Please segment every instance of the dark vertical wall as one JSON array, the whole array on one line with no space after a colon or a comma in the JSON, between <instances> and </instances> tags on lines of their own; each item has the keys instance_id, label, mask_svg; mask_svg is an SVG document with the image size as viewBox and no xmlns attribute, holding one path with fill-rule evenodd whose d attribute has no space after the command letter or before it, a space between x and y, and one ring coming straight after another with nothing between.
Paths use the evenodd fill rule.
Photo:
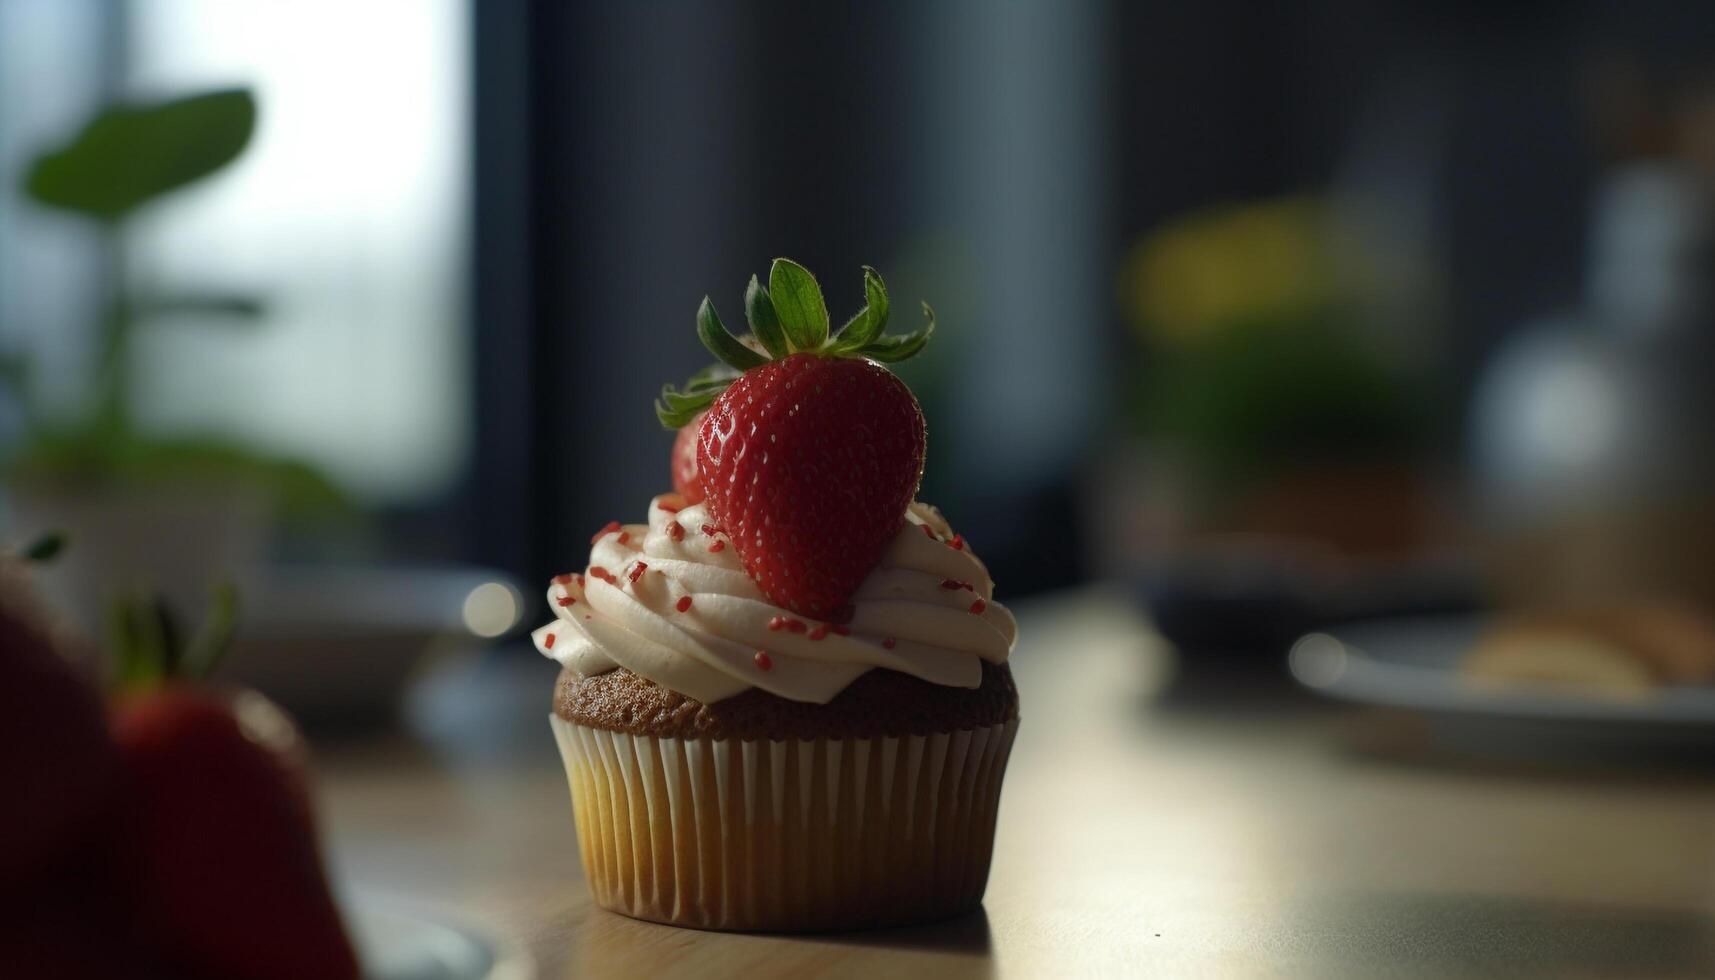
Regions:
<instances>
[{"instance_id":1,"label":"dark vertical wall","mask_svg":"<svg viewBox=\"0 0 1715 980\"><path fill-rule=\"evenodd\" d=\"M911 210L897 204L900 174L912 165L896 111L887 38L877 19L808 5L637 4L609 2L502 4L489 33L523 33L523 49L479 39L479 56L510 63L515 51L530 61L528 91L518 100L478 93L499 128L514 124L514 106L523 106L530 132L526 166L487 146L478 150L494 159L478 192L508 197L515 178L529 199L501 203L506 216L484 223L494 240L478 248L479 290L493 295L489 308L498 318L529 321L527 332L480 322L478 331L502 349L480 352L491 378L484 401L493 466L512 459L524 478L486 477L487 493L517 504L489 523L518 539L519 571L538 577L579 558L591 529L611 518L637 519L643 500L667 487L670 438L654 418L650 403L661 383L681 380L710 360L694 339L694 312L703 294L711 294L729 325L741 329L743 285L775 255L788 253L816 270L847 270L849 283L825 273L833 307L855 306L860 296L859 264L880 262ZM505 84L520 71L509 63L493 68ZM509 246L500 239L523 235L528 247Z\"/></svg>"},{"instance_id":2,"label":"dark vertical wall","mask_svg":"<svg viewBox=\"0 0 1715 980\"><path fill-rule=\"evenodd\" d=\"M469 260L472 277L471 360L478 419L472 466L460 504L467 533L466 554L483 563L516 572L537 571L547 556L540 553L533 516L545 496L537 491L540 469L534 443L538 435L533 400L536 390L536 305L534 301L535 171L532 165L532 99L535 92L530 9L519 0L471 4L473 101L472 126L473 221Z\"/></svg>"},{"instance_id":3,"label":"dark vertical wall","mask_svg":"<svg viewBox=\"0 0 1715 980\"><path fill-rule=\"evenodd\" d=\"M693 315L702 292L723 289L736 298L752 258L749 189L741 183L746 136L741 85L749 70L741 20L712 5L664 5L603 2L568 4L535 4L531 28L535 73L531 105L533 134L535 346L531 360L534 474L536 575L579 559L590 530L611 518L637 519L643 502L667 485L669 437L652 415L651 402L661 382L681 380L707 360L692 341ZM729 299L728 317L740 311Z\"/></svg>"},{"instance_id":4,"label":"dark vertical wall","mask_svg":"<svg viewBox=\"0 0 1715 980\"><path fill-rule=\"evenodd\" d=\"M471 503L480 533L471 553L535 578L579 558L593 526L638 515L642 500L666 485L669 438L654 422L649 402L662 382L682 379L709 359L692 340L693 311L705 292L737 327L745 279L787 253L819 272L837 317L858 305L858 265L879 264L896 291L895 317L915 320L917 298L935 298L944 330L929 356L903 370L931 411L930 497L956 507L1002 578L1021 590L1076 580L1080 561L1054 536L1075 501L1080 458L1102 449L1104 390L1129 369L1114 303L1114 266L1128 245L1164 219L1199 205L1332 187L1383 195L1383 221L1445 279L1446 306L1427 335L1458 375L1469 377L1496 339L1524 316L1577 294L1585 203L1596 166L1578 66L1605 44L1629 45L1647 58L1702 8L1659 2L1643 27L1622 3L1448 4L1333 0L1297 5L1228 0L1183 4L840 4L487 0L474 4L477 27L477 356L482 419ZM1040 386L1088 407L1042 427L1064 451L1007 459L1008 437L1044 417L1019 386Z\"/></svg>"}]
</instances>

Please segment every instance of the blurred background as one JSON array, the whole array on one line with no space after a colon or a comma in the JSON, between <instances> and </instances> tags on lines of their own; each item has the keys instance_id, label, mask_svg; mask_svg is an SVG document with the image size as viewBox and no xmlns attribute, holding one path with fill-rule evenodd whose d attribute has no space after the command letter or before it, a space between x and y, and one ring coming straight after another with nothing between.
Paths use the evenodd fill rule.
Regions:
<instances>
[{"instance_id":1,"label":"blurred background","mask_svg":"<svg viewBox=\"0 0 1715 980\"><path fill-rule=\"evenodd\" d=\"M399 664L436 635L509 632L546 577L579 561L588 532L665 487L668 435L648 410L656 387L701 365L691 315L705 292L734 309L746 277L784 253L819 271L835 306L858 306L861 263L878 265L903 300L932 299L946 328L926 357L903 368L932 421L925 490L980 547L1009 598L1103 580L1136 594L1181 647L1275 655L1306 630L1350 618L1484 608L1671 602L1683 628L1715 594L1709 388L1710 181L1715 175L1715 27L1695 4L1236 3L905 6L880 15L819 7L375 0L278 5L189 0L5 0L0 18L0 439L13 535L62 526L78 540L48 585L91 624L106 593L146 582L189 606L223 573L247 587L253 645L387 635Z\"/></svg>"},{"instance_id":2,"label":"blurred background","mask_svg":"<svg viewBox=\"0 0 1715 980\"><path fill-rule=\"evenodd\" d=\"M554 669L526 643L547 578L583 563L592 529L632 519L668 484L669 446L650 399L708 361L692 332L705 293L735 316L746 279L783 254L816 271L838 318L861 305L861 265L880 269L900 310L930 300L942 327L925 355L901 367L930 420L924 491L982 556L1025 627L1015 664L1044 734L1080 712L1053 697L1051 667L1099 646L1102 687L1125 693L1111 717L1154 730L1162 773L1244 773L1189 789L1248 813L1276 805L1234 795L1283 771L1350 803L1357 838L1385 811L1433 843L1430 813L1484 827L1494 786L1346 767L1341 749L1438 745L1460 754L1707 767L1715 686L1715 20L1700 2L1318 2L833 4L507 0L0 0L0 542L64 529L71 544L39 581L67 617L102 636L114 598L156 593L194 619L217 581L237 584L245 613L228 674L281 700L316 735L410 731L408 749L334 755L336 837L352 874L415 886L386 839L403 807L450 805L429 782L408 791L381 773L528 749L552 769L540 717ZM459 800L504 827L506 797L486 773ZM1532 795L1549 823L1616 782ZM1197 837L1218 865L1235 839L1281 842L1261 824ZM1340 700L1374 712L1355 737L1318 727ZM1669 838L1663 822L1591 824L1590 834ZM1276 769L1269 754L1302 734L1316 762ZM1547 858L1543 875L1574 894L1592 883ZM1441 863L1428 851L1376 865L1431 874ZM1707 862L1675 892L1707 900ZM1707 830L1671 823L1703 851ZM1471 810L1434 810L1468 790ZM1043 799L1095 789L1068 781Z\"/></svg>"}]
</instances>

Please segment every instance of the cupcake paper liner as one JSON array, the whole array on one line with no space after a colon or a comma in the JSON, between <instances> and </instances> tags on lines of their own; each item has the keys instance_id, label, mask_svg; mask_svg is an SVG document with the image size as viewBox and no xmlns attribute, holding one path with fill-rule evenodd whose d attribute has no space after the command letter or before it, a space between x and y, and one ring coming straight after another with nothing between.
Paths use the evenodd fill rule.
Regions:
<instances>
[{"instance_id":1,"label":"cupcake paper liner","mask_svg":"<svg viewBox=\"0 0 1715 980\"><path fill-rule=\"evenodd\" d=\"M986 884L1004 769L1017 728L1017 719L992 727L927 735L871 739L762 741L656 738L590 728L550 716L568 774L584 871L597 904L633 917L709 929L791 931L861 928L936 919L972 909L980 902Z\"/></svg>"}]
</instances>

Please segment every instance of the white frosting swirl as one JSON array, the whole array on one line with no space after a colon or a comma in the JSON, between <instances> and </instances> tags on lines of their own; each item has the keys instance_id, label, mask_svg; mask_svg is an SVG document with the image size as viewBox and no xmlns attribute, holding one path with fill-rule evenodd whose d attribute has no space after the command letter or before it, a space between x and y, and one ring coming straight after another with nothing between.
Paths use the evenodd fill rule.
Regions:
<instances>
[{"instance_id":1,"label":"white frosting swirl","mask_svg":"<svg viewBox=\"0 0 1715 980\"><path fill-rule=\"evenodd\" d=\"M1004 664L1016 639L1016 623L1009 611L992 598L993 584L983 563L955 536L937 510L920 502L910 505L905 525L851 600L854 615L841 627L801 617L771 603L744 571L727 535L714 527L703 505L687 506L678 494L665 494L651 502L648 525L626 525L597 536L585 574L557 577L548 590L549 605L558 618L531 634L539 651L586 677L624 667L656 683L707 704L756 687L792 700L824 704L870 668L885 667L943 685L973 688L981 683L981 660Z\"/></svg>"}]
</instances>

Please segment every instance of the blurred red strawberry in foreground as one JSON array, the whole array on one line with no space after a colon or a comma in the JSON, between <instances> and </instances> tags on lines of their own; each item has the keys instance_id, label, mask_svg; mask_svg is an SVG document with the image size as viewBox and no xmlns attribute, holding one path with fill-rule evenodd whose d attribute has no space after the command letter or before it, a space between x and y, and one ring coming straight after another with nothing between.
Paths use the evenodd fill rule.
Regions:
<instances>
[{"instance_id":1,"label":"blurred red strawberry in foreground","mask_svg":"<svg viewBox=\"0 0 1715 980\"><path fill-rule=\"evenodd\" d=\"M31 872L63 855L81 835L87 834L115 784L115 754L107 736L102 700L92 685L58 650L64 642L56 636L47 617L31 598L29 568L22 561L0 558L0 785L17 794L0 811L0 882Z\"/></svg>"},{"instance_id":2,"label":"blurred red strawberry in foreground","mask_svg":"<svg viewBox=\"0 0 1715 980\"><path fill-rule=\"evenodd\" d=\"M111 731L119 755L125 828L130 841L137 924L162 959L191 976L245 980L355 980L360 970L327 885L316 837L301 735L288 716L256 691L221 691L181 679L208 675L228 645L238 609L235 592L221 590L202 629L189 639L167 607L147 598L115 604L114 641L120 691L111 702Z\"/></svg>"},{"instance_id":3,"label":"blurred red strawberry in foreground","mask_svg":"<svg viewBox=\"0 0 1715 980\"><path fill-rule=\"evenodd\" d=\"M303 748L295 726L276 706L252 691L227 695L178 683L170 685L121 697L115 702L112 723L126 781L127 831L137 839L137 910L143 930L166 959L220 978L355 978L359 971L324 876L302 764Z\"/></svg>"},{"instance_id":4,"label":"blurred red strawberry in foreground","mask_svg":"<svg viewBox=\"0 0 1715 980\"><path fill-rule=\"evenodd\" d=\"M0 975L89 980L156 976L136 941L123 852L113 834L119 780L117 761L99 693L68 659L70 642L57 632L33 598L28 566L22 561L0 555L0 784L7 794L0 810Z\"/></svg>"},{"instance_id":5,"label":"blurred red strawberry in foreground","mask_svg":"<svg viewBox=\"0 0 1715 980\"><path fill-rule=\"evenodd\" d=\"M72 669L28 594L27 574L19 562L0 556L0 745L0 777L16 805L0 806L0 975L66 978L174 978L178 980L357 980L360 970L329 891L316 838L301 735L286 715L255 691L218 691L180 678L206 674L228 642L237 604L230 591L219 596L208 624L189 641L168 609L149 599L115 605L113 653L119 690L104 711L100 695Z\"/></svg>"}]
</instances>

